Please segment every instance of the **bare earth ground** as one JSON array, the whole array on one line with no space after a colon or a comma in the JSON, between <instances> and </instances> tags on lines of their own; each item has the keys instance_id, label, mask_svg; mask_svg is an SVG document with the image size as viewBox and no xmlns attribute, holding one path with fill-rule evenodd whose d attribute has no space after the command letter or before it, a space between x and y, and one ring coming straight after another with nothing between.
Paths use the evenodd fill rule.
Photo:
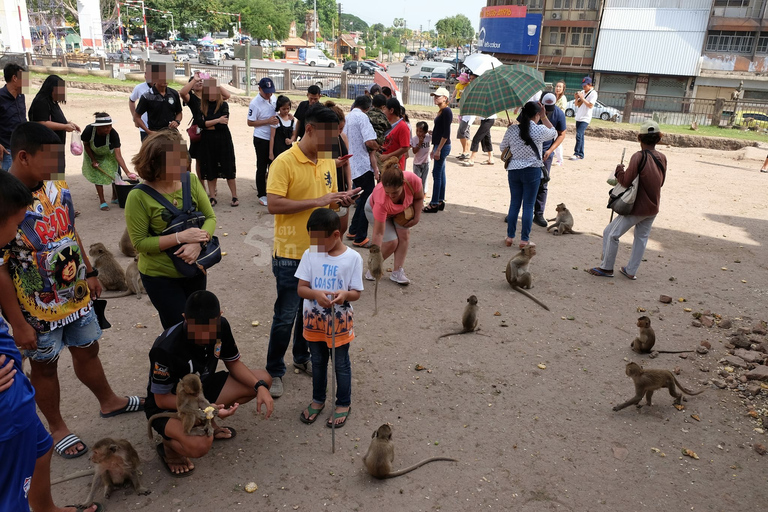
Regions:
<instances>
[{"instance_id":1,"label":"bare earth ground","mask_svg":"<svg viewBox=\"0 0 768 512\"><path fill-rule=\"evenodd\" d=\"M240 433L234 442L218 442L187 479L172 479L162 467L147 436L143 413L100 420L96 400L75 378L68 353L61 358L62 409L70 427L90 445L105 436L129 438L146 462L143 471L149 497L118 491L105 503L110 511L299 510L606 510L733 510L766 503L766 460L751 448L766 441L737 391L713 387L729 332L766 318L768 211L765 207L767 175L758 172L766 151L750 148L736 152L660 147L670 162L661 208L636 283L617 274L628 258L631 235L622 240L615 279L591 277L582 270L599 264L601 239L588 235L555 237L534 225L538 254L532 264L536 287L531 291L552 309L549 313L509 288L502 273L513 250L503 246L509 191L501 165L463 168L450 158L446 211L424 217L414 230L406 270L413 283L405 288L383 279L379 298L380 314L374 318L371 287L355 305L357 338L353 343L353 410L347 425L338 432L336 454L331 454L331 431L321 424L303 425L297 417L311 398L311 378L290 372L285 377L286 392L268 421L256 415L255 404L247 404L228 422ZM209 289L219 296L247 365L264 366L276 286L270 268L272 220L252 189L255 164L245 107L232 104L232 127L239 165L239 208L231 208L225 183L219 182L218 233L227 256L209 274ZM101 338L101 357L112 386L121 394L145 394L148 371L148 350L162 328L147 297L112 299L106 312L113 326ZM588 137L587 160L553 168L547 217L554 217L554 205L564 201L576 216L576 230L601 233L609 218L606 180L625 146L630 154L638 148L633 143ZM657 391L653 407L612 412L610 408L632 396L633 386L623 369L629 359L651 368L681 368L679 379L688 388L708 390L688 400L685 411L676 411L668 394ZM67 156L67 174L80 215L77 225L86 245L101 241L115 252L124 224L122 209L100 212L94 189L80 174L80 157ZM374 430L385 421L394 424L397 469L431 456L455 456L460 463L436 462L395 480L375 481L363 473L361 460ZM130 121L124 94L71 90L65 114L83 128L95 110L108 110L116 121L127 161L138 149L139 138ZM640 357L629 351L639 307L647 309L657 333L657 349L693 349L706 339L713 345L709 355ZM439 334L457 329L467 295L480 297L482 336L472 334L436 340ZM685 306L733 318L734 329L695 328ZM76 502L86 497L88 478L54 487L57 504ZM53 478L90 466L86 457L69 461L53 456ZM685 298L687 303L660 304L659 294ZM765 413L766 389L756 400L758 415ZM701 460L681 456L682 447L695 451ZM251 480L259 485L252 495L242 489ZM504 131L495 129L492 137L497 145ZM570 136L565 143L567 157L574 141ZM431 371L415 372L417 362Z\"/></svg>"}]
</instances>

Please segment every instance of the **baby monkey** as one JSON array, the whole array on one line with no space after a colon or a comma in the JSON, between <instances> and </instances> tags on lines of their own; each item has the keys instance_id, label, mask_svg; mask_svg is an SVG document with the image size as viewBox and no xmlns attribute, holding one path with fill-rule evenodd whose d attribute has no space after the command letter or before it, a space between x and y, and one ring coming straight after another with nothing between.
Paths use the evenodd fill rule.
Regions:
<instances>
[{"instance_id":1,"label":"baby monkey","mask_svg":"<svg viewBox=\"0 0 768 512\"><path fill-rule=\"evenodd\" d=\"M426 459L407 468L392 472L392 463L394 460L394 444L392 440L392 430L391 425L387 423L380 426L372 435L372 441L367 452L363 458L364 465L368 473L375 478L382 479L392 478L403 475L428 463L436 461L451 461L458 462L456 459L444 457L434 457Z\"/></svg>"},{"instance_id":2,"label":"baby monkey","mask_svg":"<svg viewBox=\"0 0 768 512\"><path fill-rule=\"evenodd\" d=\"M613 407L613 411L618 411L630 405L635 405L638 409L643 406L639 403L644 395L646 398L646 405L651 406L651 401L654 391L663 388L667 388L671 396L675 398L674 404L678 405L682 405L683 395L676 392L675 385L684 393L688 395L697 395L704 392L704 389L697 392L690 391L683 387L676 379L672 372L665 370L646 370L635 362L631 362L626 365L626 374L633 380L635 387L635 396L620 405Z\"/></svg>"},{"instance_id":3,"label":"baby monkey","mask_svg":"<svg viewBox=\"0 0 768 512\"><path fill-rule=\"evenodd\" d=\"M556 208L557 213L556 218L549 219L550 222L554 221L554 223L547 228L547 232L554 229L553 235L559 235L568 233L579 234L573 230L574 220L572 215L565 205L564 203L559 203Z\"/></svg>"},{"instance_id":4,"label":"baby monkey","mask_svg":"<svg viewBox=\"0 0 768 512\"><path fill-rule=\"evenodd\" d=\"M203 394L202 384L197 374L186 374L177 385L176 392L177 411L160 413L153 415L149 418L147 430L149 439L153 441L152 424L157 418L176 418L180 420L185 434L195 436L211 436L215 433L212 424L213 417L218 414L218 410L210 404ZM199 422L203 423L202 427L195 425Z\"/></svg>"},{"instance_id":5,"label":"baby monkey","mask_svg":"<svg viewBox=\"0 0 768 512\"><path fill-rule=\"evenodd\" d=\"M655 332L651 326L651 319L647 316L640 316L637 321L637 326L639 329L638 337L633 340L630 346L633 351L639 354L645 354L650 353L652 358L661 353L668 353L673 354L693 352L693 350L675 351L654 351L652 350L656 340Z\"/></svg>"},{"instance_id":6,"label":"baby monkey","mask_svg":"<svg viewBox=\"0 0 768 512\"><path fill-rule=\"evenodd\" d=\"M377 297L378 285L383 273L382 266L383 268L383 259L379 245L372 244L369 249L368 265L368 269L375 281L374 290L375 310L373 316L378 315Z\"/></svg>"},{"instance_id":7,"label":"baby monkey","mask_svg":"<svg viewBox=\"0 0 768 512\"><path fill-rule=\"evenodd\" d=\"M528 270L532 257L536 255L536 250L535 245L529 244L523 248L514 256L509 260L506 270L506 278L511 287L515 290L529 298L548 311L550 310L546 305L524 289L529 289L533 288L532 277Z\"/></svg>"},{"instance_id":8,"label":"baby monkey","mask_svg":"<svg viewBox=\"0 0 768 512\"><path fill-rule=\"evenodd\" d=\"M479 320L478 317L478 298L474 294L467 298L467 304L465 307L462 317L462 330L444 334L437 339L453 335L464 334L474 332L477 334L482 334L477 332L477 328Z\"/></svg>"}]
</instances>

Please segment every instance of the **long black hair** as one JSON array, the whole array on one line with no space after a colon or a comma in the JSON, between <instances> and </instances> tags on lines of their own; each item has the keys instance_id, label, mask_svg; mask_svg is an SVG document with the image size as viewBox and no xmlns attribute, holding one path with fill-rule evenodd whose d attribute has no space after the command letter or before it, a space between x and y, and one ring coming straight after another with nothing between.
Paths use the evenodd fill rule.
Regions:
<instances>
[{"instance_id":1,"label":"long black hair","mask_svg":"<svg viewBox=\"0 0 768 512\"><path fill-rule=\"evenodd\" d=\"M520 138L536 152L538 152L534 142L530 135L530 123L539 111L539 105L535 102L532 101L525 104L517 118L519 125Z\"/></svg>"},{"instance_id":2,"label":"long black hair","mask_svg":"<svg viewBox=\"0 0 768 512\"><path fill-rule=\"evenodd\" d=\"M64 86L65 82L60 76L56 75L49 75L43 82L39 91L35 97L35 99L40 98L44 98L52 102L59 103L53 100L53 93L55 88L59 86ZM66 101L62 99L61 103L66 103Z\"/></svg>"}]
</instances>

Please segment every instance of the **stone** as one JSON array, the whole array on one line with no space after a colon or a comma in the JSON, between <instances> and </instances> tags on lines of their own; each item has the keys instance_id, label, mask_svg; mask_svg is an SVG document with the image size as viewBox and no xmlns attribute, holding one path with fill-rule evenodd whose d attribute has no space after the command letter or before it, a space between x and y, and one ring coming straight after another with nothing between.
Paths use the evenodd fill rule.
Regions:
<instances>
[{"instance_id":1,"label":"stone","mask_svg":"<svg viewBox=\"0 0 768 512\"><path fill-rule=\"evenodd\" d=\"M665 295L660 295L659 300L662 303L668 304L672 303L673 299L671 296Z\"/></svg>"},{"instance_id":2,"label":"stone","mask_svg":"<svg viewBox=\"0 0 768 512\"><path fill-rule=\"evenodd\" d=\"M761 321L757 321L752 327L751 332L755 334L764 335L765 335L767 331L766 328L766 322Z\"/></svg>"},{"instance_id":3,"label":"stone","mask_svg":"<svg viewBox=\"0 0 768 512\"><path fill-rule=\"evenodd\" d=\"M714 321L711 317L707 316L702 316L700 319L701 324L705 327L709 328L713 326L714 325Z\"/></svg>"},{"instance_id":4,"label":"stone","mask_svg":"<svg viewBox=\"0 0 768 512\"><path fill-rule=\"evenodd\" d=\"M761 387L759 384L755 383L751 383L746 386L746 390L749 395L755 396L759 395L761 391Z\"/></svg>"},{"instance_id":5,"label":"stone","mask_svg":"<svg viewBox=\"0 0 768 512\"><path fill-rule=\"evenodd\" d=\"M749 380L753 380L768 381L768 366L763 365L759 365L754 369L748 372L746 375Z\"/></svg>"},{"instance_id":6,"label":"stone","mask_svg":"<svg viewBox=\"0 0 768 512\"><path fill-rule=\"evenodd\" d=\"M713 385L715 385L717 388L724 389L728 386L726 384L723 380L719 379L712 379L711 381Z\"/></svg>"},{"instance_id":7,"label":"stone","mask_svg":"<svg viewBox=\"0 0 768 512\"><path fill-rule=\"evenodd\" d=\"M688 354L682 353L684 354L679 354L678 357L682 359L686 359L688 358Z\"/></svg>"},{"instance_id":8,"label":"stone","mask_svg":"<svg viewBox=\"0 0 768 512\"><path fill-rule=\"evenodd\" d=\"M691 323L692 326L695 327L702 327L702 323L698 320L693 320Z\"/></svg>"},{"instance_id":9,"label":"stone","mask_svg":"<svg viewBox=\"0 0 768 512\"><path fill-rule=\"evenodd\" d=\"M747 383L748 380L745 375L742 375L738 377L738 381L743 384L746 383Z\"/></svg>"},{"instance_id":10,"label":"stone","mask_svg":"<svg viewBox=\"0 0 768 512\"><path fill-rule=\"evenodd\" d=\"M732 328L732 322L730 318L726 317L722 317L718 325L719 328L728 329Z\"/></svg>"},{"instance_id":11,"label":"stone","mask_svg":"<svg viewBox=\"0 0 768 512\"><path fill-rule=\"evenodd\" d=\"M747 334L747 335L751 333L751 328L745 328L741 327L737 329L737 332L730 335L729 336L740 334Z\"/></svg>"},{"instance_id":12,"label":"stone","mask_svg":"<svg viewBox=\"0 0 768 512\"><path fill-rule=\"evenodd\" d=\"M710 316L711 314L711 310L707 309L702 312L702 315L706 316Z\"/></svg>"},{"instance_id":13,"label":"stone","mask_svg":"<svg viewBox=\"0 0 768 512\"><path fill-rule=\"evenodd\" d=\"M763 358L762 354L760 354L751 350L746 350L741 348L735 349L734 355L741 358L747 362L755 363L756 362L762 362Z\"/></svg>"},{"instance_id":14,"label":"stone","mask_svg":"<svg viewBox=\"0 0 768 512\"><path fill-rule=\"evenodd\" d=\"M732 344L736 347L747 349L751 344L749 340L746 336L741 335L736 337L731 338L731 344Z\"/></svg>"},{"instance_id":15,"label":"stone","mask_svg":"<svg viewBox=\"0 0 768 512\"><path fill-rule=\"evenodd\" d=\"M763 444L759 443L754 443L753 447L756 452L761 455L765 455L766 451L766 447Z\"/></svg>"},{"instance_id":16,"label":"stone","mask_svg":"<svg viewBox=\"0 0 768 512\"><path fill-rule=\"evenodd\" d=\"M746 368L747 366L746 362L741 358L737 356L727 356L719 361L723 364L723 362L729 366L740 368Z\"/></svg>"},{"instance_id":17,"label":"stone","mask_svg":"<svg viewBox=\"0 0 768 512\"><path fill-rule=\"evenodd\" d=\"M628 449L622 445L615 443L612 447L613 455L616 459L624 461L628 455Z\"/></svg>"},{"instance_id":18,"label":"stone","mask_svg":"<svg viewBox=\"0 0 768 512\"><path fill-rule=\"evenodd\" d=\"M707 347L703 346L699 346L697 347L696 348L696 353L703 355L707 354L709 351L709 349Z\"/></svg>"},{"instance_id":19,"label":"stone","mask_svg":"<svg viewBox=\"0 0 768 512\"><path fill-rule=\"evenodd\" d=\"M702 346L708 349L708 350L712 348L711 343L710 343L707 341L703 341L699 344Z\"/></svg>"},{"instance_id":20,"label":"stone","mask_svg":"<svg viewBox=\"0 0 768 512\"><path fill-rule=\"evenodd\" d=\"M725 343L724 346L726 349L731 350L735 348L735 346L733 344L729 343Z\"/></svg>"},{"instance_id":21,"label":"stone","mask_svg":"<svg viewBox=\"0 0 768 512\"><path fill-rule=\"evenodd\" d=\"M682 369L678 366L675 366L673 370L673 372L675 375L679 375L682 373Z\"/></svg>"}]
</instances>

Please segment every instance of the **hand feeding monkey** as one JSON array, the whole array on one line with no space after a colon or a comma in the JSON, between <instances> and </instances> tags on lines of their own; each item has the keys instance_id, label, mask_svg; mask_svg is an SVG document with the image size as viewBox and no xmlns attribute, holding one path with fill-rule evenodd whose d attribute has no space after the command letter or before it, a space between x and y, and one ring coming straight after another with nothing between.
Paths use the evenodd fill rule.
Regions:
<instances>
[{"instance_id":1,"label":"hand feeding monkey","mask_svg":"<svg viewBox=\"0 0 768 512\"><path fill-rule=\"evenodd\" d=\"M392 429L390 424L383 424L372 434L372 441L363 459L366 470L372 476L379 479L384 479L391 478L403 475L425 464L436 461L451 461L458 462L456 459L444 457L434 457L426 459L407 468L392 472L392 463L394 460L394 444L392 440Z\"/></svg>"},{"instance_id":2,"label":"hand feeding monkey","mask_svg":"<svg viewBox=\"0 0 768 512\"><path fill-rule=\"evenodd\" d=\"M530 289L533 287L532 282L532 276L528 271L528 267L531 259L536 253L535 245L529 244L523 248L514 256L509 260L506 270L506 278L511 287L515 290L529 298L548 311L550 310L545 304L523 289L523 288Z\"/></svg>"},{"instance_id":3,"label":"hand feeding monkey","mask_svg":"<svg viewBox=\"0 0 768 512\"><path fill-rule=\"evenodd\" d=\"M613 411L618 411L630 405L636 405L638 409L643 406L639 403L644 395L646 398L646 405L651 406L651 400L654 391L663 388L667 388L669 392L675 399L674 403L678 405L682 405L683 395L675 391L675 384L684 393L688 395L697 395L704 392L705 388L697 392L690 391L683 387L676 379L672 372L665 370L646 370L635 362L631 362L626 365L626 374L633 380L635 387L635 396L623 403L613 407Z\"/></svg>"},{"instance_id":4,"label":"hand feeding monkey","mask_svg":"<svg viewBox=\"0 0 768 512\"><path fill-rule=\"evenodd\" d=\"M375 310L373 316L376 316L378 312L377 299L378 284L383 274L383 259L379 245L372 244L369 249L368 265L368 269L375 280L374 291Z\"/></svg>"},{"instance_id":5,"label":"hand feeding monkey","mask_svg":"<svg viewBox=\"0 0 768 512\"><path fill-rule=\"evenodd\" d=\"M465 307L462 317L462 330L444 334L439 337L438 339L449 336L469 333L473 332L477 334L483 334L476 331L479 322L478 315L478 300L475 294L466 299L468 304ZM482 335L489 336L484 334Z\"/></svg>"},{"instance_id":6,"label":"hand feeding monkey","mask_svg":"<svg viewBox=\"0 0 768 512\"><path fill-rule=\"evenodd\" d=\"M673 354L694 352L693 350L673 351L654 351L652 350L656 340L655 333L651 325L651 319L647 316L640 316L637 321L637 326L639 329L639 334L632 342L630 346L633 351L639 354L652 353L651 358L656 357L652 354L667 353Z\"/></svg>"},{"instance_id":7,"label":"hand feeding monkey","mask_svg":"<svg viewBox=\"0 0 768 512\"><path fill-rule=\"evenodd\" d=\"M159 418L178 418L182 423L183 432L187 435L200 436L212 436L214 432L212 424L213 417L218 414L218 410L210 404L203 394L202 384L197 374L189 374L184 376L178 384L176 390L176 396L177 408L176 412L165 412L152 415L148 421L147 432L151 441L154 437L152 431L152 423ZM195 426L198 421L205 423L202 427Z\"/></svg>"}]
</instances>

